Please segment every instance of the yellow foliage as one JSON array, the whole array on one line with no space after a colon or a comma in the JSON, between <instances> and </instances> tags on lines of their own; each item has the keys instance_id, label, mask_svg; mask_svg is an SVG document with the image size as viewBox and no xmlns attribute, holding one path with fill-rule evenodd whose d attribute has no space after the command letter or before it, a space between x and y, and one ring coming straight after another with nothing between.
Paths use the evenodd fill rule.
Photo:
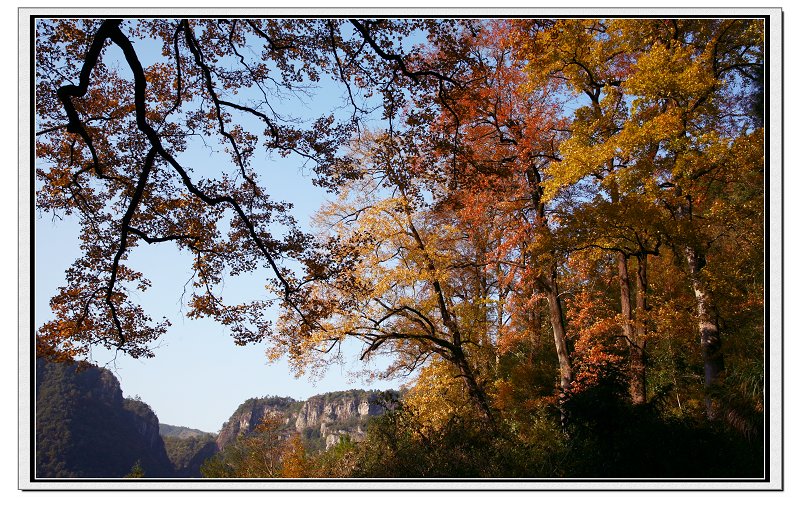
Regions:
<instances>
[{"instance_id":1,"label":"yellow foliage","mask_svg":"<svg viewBox=\"0 0 800 505\"><path fill-rule=\"evenodd\" d=\"M403 401L406 408L413 412L414 417L421 427L422 434L426 436L441 430L456 417L469 417L474 414L473 408L462 380L457 377L458 373L453 366L441 359L435 358L421 371L414 385L404 397Z\"/></svg>"},{"instance_id":2,"label":"yellow foliage","mask_svg":"<svg viewBox=\"0 0 800 505\"><path fill-rule=\"evenodd\" d=\"M704 93L718 84L710 64L708 51L699 55L693 47L675 44L670 49L661 43L657 43L639 56L629 78L625 81L625 88L630 94L639 96L649 100L664 98L674 99L681 106L686 105L687 101Z\"/></svg>"}]
</instances>

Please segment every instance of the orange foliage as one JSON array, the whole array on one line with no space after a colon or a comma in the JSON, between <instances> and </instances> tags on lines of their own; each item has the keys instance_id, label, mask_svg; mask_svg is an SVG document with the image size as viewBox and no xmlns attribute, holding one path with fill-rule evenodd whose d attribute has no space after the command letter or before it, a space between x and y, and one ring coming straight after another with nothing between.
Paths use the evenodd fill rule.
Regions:
<instances>
[{"instance_id":1,"label":"orange foliage","mask_svg":"<svg viewBox=\"0 0 800 505\"><path fill-rule=\"evenodd\" d=\"M611 370L620 368L624 361L624 343L619 318L608 306L607 301L585 290L576 294L570 302L571 323L576 330L577 336L574 344L573 361L575 368L575 376L572 391L577 393L597 385L604 375Z\"/></svg>"}]
</instances>

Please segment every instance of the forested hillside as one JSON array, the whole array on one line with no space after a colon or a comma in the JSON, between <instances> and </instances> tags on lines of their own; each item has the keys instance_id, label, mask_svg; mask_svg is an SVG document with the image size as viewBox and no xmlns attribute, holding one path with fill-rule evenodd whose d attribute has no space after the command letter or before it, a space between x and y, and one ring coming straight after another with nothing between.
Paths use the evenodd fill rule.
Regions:
<instances>
[{"instance_id":1,"label":"forested hillside","mask_svg":"<svg viewBox=\"0 0 800 505\"><path fill-rule=\"evenodd\" d=\"M224 326L236 345L261 345L271 361L285 360L300 376L363 363L372 377L408 380L409 389L394 405L357 429L360 437L334 435L322 450L296 431L302 405L288 398L253 399L216 439L224 447L247 431L246 443L203 466L204 475L221 477L764 477L767 349L766 279L765 34L764 18L660 18L490 19L55 19L37 25L37 207L41 213L80 215L81 251L51 303L53 316L36 333L37 354L55 360L81 359L96 345L144 359L157 352L156 341L169 338L169 320L146 312L136 297L152 283L127 260L137 248L158 244L183 252L192 275L179 295L189 318L208 318ZM329 196L304 228L272 184L283 170L302 168ZM253 277L264 290L254 294L223 289L233 277ZM337 97L342 100L319 116L310 110ZM143 57L141 41L159 47L160 55Z\"/></svg>"},{"instance_id":2,"label":"forested hillside","mask_svg":"<svg viewBox=\"0 0 800 505\"><path fill-rule=\"evenodd\" d=\"M87 365L69 365L48 363L41 359L37 361L36 376L35 438L36 442L36 476L40 478L95 477L125 477L136 470L146 477L173 477L173 471L158 430L158 419L148 406L141 401L123 398L118 380L107 370Z\"/></svg>"},{"instance_id":3,"label":"forested hillside","mask_svg":"<svg viewBox=\"0 0 800 505\"><path fill-rule=\"evenodd\" d=\"M214 436L208 433L192 434L186 431L181 431L181 435L162 435L166 452L173 467L173 476L181 478L188 478L201 477L200 469L206 460L217 454L218 450Z\"/></svg>"},{"instance_id":4,"label":"forested hillside","mask_svg":"<svg viewBox=\"0 0 800 505\"><path fill-rule=\"evenodd\" d=\"M159 423L159 432L162 437L188 438L195 437L201 437L205 435L214 435L201 430L180 426L175 426L163 423Z\"/></svg>"}]
</instances>

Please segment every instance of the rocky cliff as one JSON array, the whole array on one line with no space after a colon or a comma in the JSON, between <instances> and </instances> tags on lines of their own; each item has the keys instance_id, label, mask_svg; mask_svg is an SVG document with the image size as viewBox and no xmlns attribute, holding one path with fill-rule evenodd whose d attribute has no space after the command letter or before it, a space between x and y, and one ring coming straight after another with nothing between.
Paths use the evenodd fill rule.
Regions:
<instances>
[{"instance_id":1,"label":"rocky cliff","mask_svg":"<svg viewBox=\"0 0 800 505\"><path fill-rule=\"evenodd\" d=\"M137 465L144 473L145 477L171 477L173 471L160 436L158 418L146 404L137 400L124 398L119 383L112 373L104 369L87 365L79 372L76 365L55 364L38 359L36 374L36 477L124 477Z\"/></svg>"},{"instance_id":2,"label":"rocky cliff","mask_svg":"<svg viewBox=\"0 0 800 505\"><path fill-rule=\"evenodd\" d=\"M383 414L388 407L385 393L373 391L349 390L351 391L329 393L309 398L302 406L295 422L295 429L309 440L321 438L326 449L337 443L342 436L347 436L356 441L363 439L369 418ZM391 404L393 397L389 399Z\"/></svg>"},{"instance_id":3,"label":"rocky cliff","mask_svg":"<svg viewBox=\"0 0 800 505\"><path fill-rule=\"evenodd\" d=\"M247 436L253 432L266 414L279 418L282 424L282 429L288 435L294 432L300 433L308 446L313 449L329 448L345 436L357 441L364 437L369 418L380 415L393 406L398 394L391 392L351 390L313 396L304 402L289 398L269 397L246 400L223 426L217 438L217 446L221 449L232 443L240 436Z\"/></svg>"},{"instance_id":4,"label":"rocky cliff","mask_svg":"<svg viewBox=\"0 0 800 505\"><path fill-rule=\"evenodd\" d=\"M216 439L217 445L220 450L236 441L238 437L250 435L256 428L266 415L273 415L283 420L284 429L290 428L297 418L297 414L303 403L290 398L270 396L270 397L248 399L236 409L228 421L223 424Z\"/></svg>"}]
</instances>

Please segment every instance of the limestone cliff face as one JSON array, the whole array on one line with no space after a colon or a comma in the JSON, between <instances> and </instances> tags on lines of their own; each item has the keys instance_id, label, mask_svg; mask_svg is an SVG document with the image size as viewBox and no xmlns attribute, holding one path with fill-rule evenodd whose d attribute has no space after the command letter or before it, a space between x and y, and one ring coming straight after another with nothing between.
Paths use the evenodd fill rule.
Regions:
<instances>
[{"instance_id":1,"label":"limestone cliff face","mask_svg":"<svg viewBox=\"0 0 800 505\"><path fill-rule=\"evenodd\" d=\"M251 399L242 404L221 429L216 443L221 450L241 436L246 436L252 433L266 414L278 417L283 423L283 428L287 436L296 431L308 442L321 448L328 448L338 442L345 435L354 440L363 440L369 418L383 414L391 406L396 394L373 391L351 390L313 396L304 402L287 398L269 397L258 399Z\"/></svg>"},{"instance_id":2,"label":"limestone cliff face","mask_svg":"<svg viewBox=\"0 0 800 505\"><path fill-rule=\"evenodd\" d=\"M368 418L384 414L386 407L382 393L357 390L350 391L330 393L309 398L303 405L298 414L295 424L296 430L308 438L313 438L315 435L324 440L326 449L337 443L341 437L346 435L355 440L360 440L364 437Z\"/></svg>"},{"instance_id":3,"label":"limestone cliff face","mask_svg":"<svg viewBox=\"0 0 800 505\"><path fill-rule=\"evenodd\" d=\"M267 397L256 399L250 399L241 404L228 421L224 423L216 439L217 446L220 450L236 441L239 436L246 436L252 433L267 414L273 415L283 420L285 428L292 426L302 403L290 398L278 397Z\"/></svg>"}]
</instances>

